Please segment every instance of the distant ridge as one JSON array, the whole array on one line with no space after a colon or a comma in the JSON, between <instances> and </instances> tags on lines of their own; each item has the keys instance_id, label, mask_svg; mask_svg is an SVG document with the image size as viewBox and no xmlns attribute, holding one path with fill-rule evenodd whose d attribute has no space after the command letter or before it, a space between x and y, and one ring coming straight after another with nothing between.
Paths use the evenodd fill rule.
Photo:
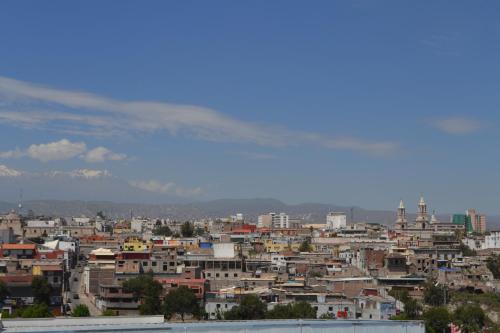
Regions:
<instances>
[{"instance_id":1,"label":"distant ridge","mask_svg":"<svg viewBox=\"0 0 500 333\"><path fill-rule=\"evenodd\" d=\"M243 213L246 219L256 223L258 215L270 212L284 212L293 217L303 218L307 223L324 223L326 214L331 211L341 211L346 213L350 223L351 219L351 208L355 222L365 222L372 223L393 224L395 220L395 211L377 210L369 210L358 207L352 207L315 203L305 203L293 205L286 204L276 199L268 198L255 198L253 199L220 199L203 202L162 204L120 203L105 201L89 201L35 200L23 202L23 212L25 213L29 210L33 210L36 215L75 216L83 215L94 216L99 211L103 211L108 216L114 218L123 218L130 217L131 212L135 216L168 218L179 220L185 220L195 218L206 218L225 217L238 213ZM488 218L488 229L500 228L500 216L492 216ZM17 204L5 202L0 202L0 211L7 212L12 209L17 209ZM438 219L443 222L449 221L450 215L439 215ZM410 213L409 219L415 217Z\"/></svg>"}]
</instances>

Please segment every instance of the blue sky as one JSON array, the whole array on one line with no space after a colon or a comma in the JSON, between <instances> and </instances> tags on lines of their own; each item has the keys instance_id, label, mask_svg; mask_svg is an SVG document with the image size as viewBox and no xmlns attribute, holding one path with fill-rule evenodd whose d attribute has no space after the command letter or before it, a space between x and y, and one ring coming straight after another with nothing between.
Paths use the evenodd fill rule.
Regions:
<instances>
[{"instance_id":1,"label":"blue sky","mask_svg":"<svg viewBox=\"0 0 500 333\"><path fill-rule=\"evenodd\" d=\"M109 177L138 191L122 196L107 195L110 200L140 201L197 200L228 198L274 197L289 203L322 202L392 210L403 197L411 209L421 192L437 212L456 212L472 206L487 213L499 213L499 106L500 5L495 2L437 1L255 1L249 2L227 1L88 1L81 3L61 1L13 1L0 3L0 158L2 181L11 184L0 199L17 201L16 187L22 187L27 198L68 198L50 185L53 173L70 177L84 174L87 181ZM87 187L79 192L78 183L71 183L72 198L93 199ZM34 176L38 187L29 188Z\"/></svg>"}]
</instances>

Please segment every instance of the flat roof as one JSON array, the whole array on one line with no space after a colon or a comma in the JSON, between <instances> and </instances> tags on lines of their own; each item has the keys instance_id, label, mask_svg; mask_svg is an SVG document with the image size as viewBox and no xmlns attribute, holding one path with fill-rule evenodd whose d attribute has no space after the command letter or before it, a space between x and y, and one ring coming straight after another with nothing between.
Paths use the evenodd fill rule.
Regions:
<instances>
[{"instance_id":1,"label":"flat roof","mask_svg":"<svg viewBox=\"0 0 500 333\"><path fill-rule=\"evenodd\" d=\"M4 328L2 332L22 332L26 333L31 332L164 332L168 331L173 333L198 332L210 333L223 332L257 332L268 331L283 333L289 332L292 328L307 327L307 332L323 332L327 330L341 332L357 327L363 331L368 329L373 333L389 331L393 333L425 333L425 324L421 321L360 320L269 320L247 321L225 321L170 323L165 323L162 316L125 316L123 317L100 317L78 318L20 319L10 319L2 321Z\"/></svg>"}]
</instances>

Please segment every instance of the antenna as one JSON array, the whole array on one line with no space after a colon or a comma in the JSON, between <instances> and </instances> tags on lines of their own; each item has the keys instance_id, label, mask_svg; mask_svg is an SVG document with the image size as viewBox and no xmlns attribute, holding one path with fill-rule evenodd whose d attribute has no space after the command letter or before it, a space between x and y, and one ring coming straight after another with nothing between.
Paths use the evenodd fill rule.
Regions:
<instances>
[{"instance_id":1,"label":"antenna","mask_svg":"<svg viewBox=\"0 0 500 333\"><path fill-rule=\"evenodd\" d=\"M23 198L23 190L22 188L20 189L19 198L18 209L18 213L22 213L21 212L23 205L22 206Z\"/></svg>"}]
</instances>

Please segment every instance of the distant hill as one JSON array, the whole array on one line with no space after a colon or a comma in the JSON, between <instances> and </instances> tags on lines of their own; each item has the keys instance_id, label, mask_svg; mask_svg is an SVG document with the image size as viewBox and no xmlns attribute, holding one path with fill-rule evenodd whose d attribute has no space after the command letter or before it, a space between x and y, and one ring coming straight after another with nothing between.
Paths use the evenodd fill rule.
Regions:
<instances>
[{"instance_id":1,"label":"distant hill","mask_svg":"<svg viewBox=\"0 0 500 333\"><path fill-rule=\"evenodd\" d=\"M107 216L115 218L123 218L133 216L169 218L179 220L184 220L196 218L206 218L225 217L242 212L247 220L255 222L259 214L270 212L284 212L293 217L299 217L310 223L324 223L326 214L331 211L338 211L345 212L350 223L352 217L355 222L363 222L389 224L393 224L396 217L395 211L375 210L369 210L358 207L351 207L314 203L305 203L294 205L289 205L275 199L267 198L258 198L254 199L222 199L204 202L161 204L121 203L102 201L72 201L50 200L36 200L24 202L23 213L32 210L38 215L55 216L77 216L81 215L94 216L99 211L103 211ZM492 216L488 218L488 229L500 229L500 216ZM0 202L0 211L6 212L17 207L15 203ZM449 215L441 215L437 217L442 221L449 221ZM409 214L409 219L415 218L413 214Z\"/></svg>"}]
</instances>

